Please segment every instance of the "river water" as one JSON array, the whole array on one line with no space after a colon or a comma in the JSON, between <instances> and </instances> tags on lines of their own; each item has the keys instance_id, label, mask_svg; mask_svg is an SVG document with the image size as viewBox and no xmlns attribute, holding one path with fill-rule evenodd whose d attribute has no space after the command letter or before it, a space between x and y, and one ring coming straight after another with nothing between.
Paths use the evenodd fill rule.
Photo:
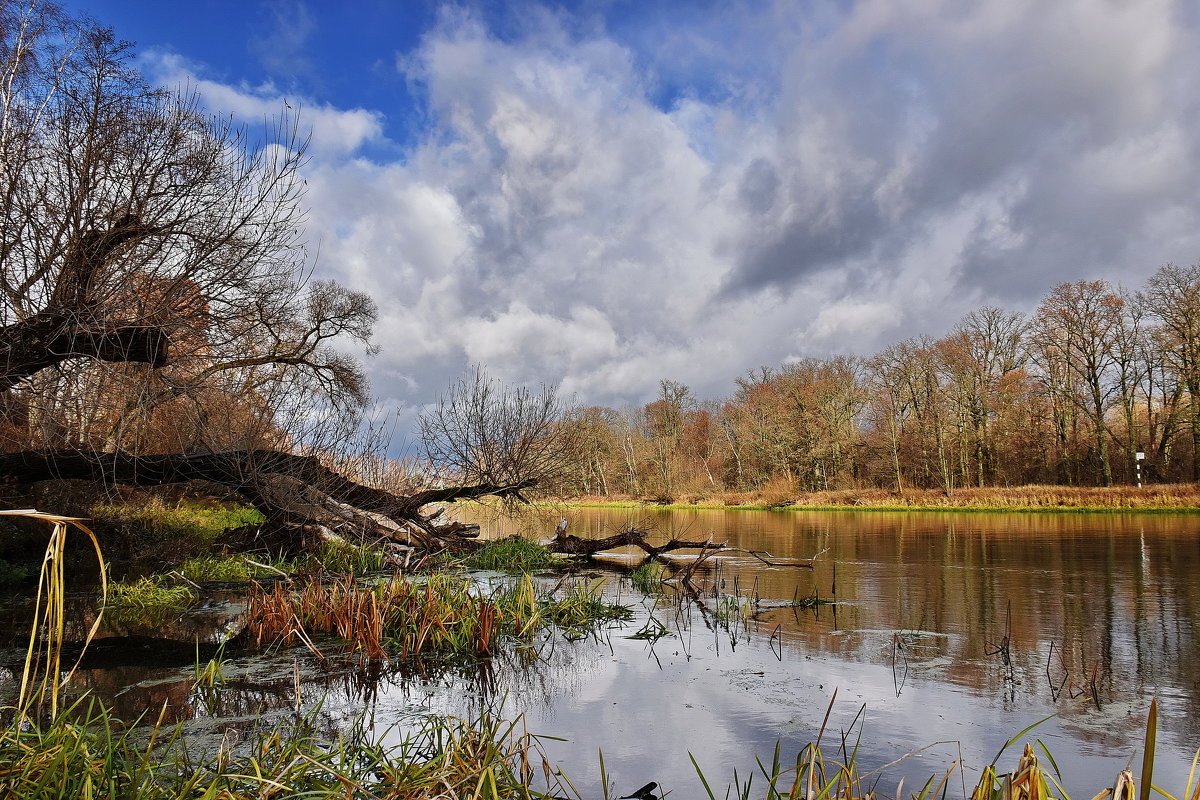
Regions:
<instances>
[{"instance_id":1,"label":"river water","mask_svg":"<svg viewBox=\"0 0 1200 800\"><path fill-rule=\"evenodd\" d=\"M364 716L381 737L402 735L388 729L427 713L475 714L485 705L548 737L541 746L586 798L599 796L599 751L619 795L654 780L680 797L703 796L692 757L721 796L735 769L743 781L779 744L785 765L823 730L826 758L858 742L857 764L864 772L889 764L877 788L889 796L903 777L907 793L962 758L965 771L953 779L951 796L965 794L1005 741L1036 721L1054 715L1024 738L1045 741L1072 796L1092 797L1126 765L1139 772L1146 711L1155 696L1160 710L1155 784L1181 793L1200 737L1200 652L1192 623L1200 613L1200 515L1129 515L575 509L565 512L572 534L600 537L632 525L652 531L651 538L713 539L731 546L696 570L697 598L672 585L659 597L634 590L626 572L640 557L632 550L576 577L635 609L635 620L574 642L556 633L542 641L536 653L507 651L484 663L440 665L429 661L400 665L373 675L317 667L301 650L227 662L223 686L203 692L193 690L194 663L130 664L81 672L78 683L110 701L126 718L167 703L198 737L294 709L297 673L305 708L321 700L321 720L330 732ZM241 605L233 593L172 624L190 637L215 640L236 626ZM560 514L549 510L506 521L461 508L455 513L483 522L486 537L519 532L542 539L551 534ZM805 610L790 601L815 594L829 603ZM1011 770L1020 752L1016 745L999 762ZM662 634L658 639L630 638L652 627ZM811 570L787 561L813 558Z\"/></svg>"},{"instance_id":2,"label":"river water","mask_svg":"<svg viewBox=\"0 0 1200 800\"><path fill-rule=\"evenodd\" d=\"M1200 737L1200 650L1192 622L1200 617L1200 515L932 513L585 509L567 512L573 533L598 537L632 525L687 539L714 539L744 550L769 551L772 560L815 557L812 570L770 565L744 551L717 557L719 591L762 598L740 639L719 625L692 623L679 638L660 640L650 653L645 643L619 639L594 674L547 704L528 703L528 711L548 729L583 728L567 735L593 749L603 747L609 764L640 764L625 783L653 778L655 765L669 762L674 776L693 772L682 745L726 779L735 767L745 776L749 750L767 759L777 739L784 743L785 760L817 734L836 689L827 732L847 731L862 708L859 765L882 766L922 746L934 746L888 770L882 789L900 776L922 780L962 756L972 776L1015 734L1046 716L1056 715L1026 736L1044 740L1064 774L1067 788L1091 797L1130 762L1138 772L1145 719L1151 698L1158 697L1160 713L1156 784L1181 792ZM808 611L770 606L815 592L835 603ZM1016 747L1000 761L1011 769L1020 753Z\"/></svg>"}]
</instances>

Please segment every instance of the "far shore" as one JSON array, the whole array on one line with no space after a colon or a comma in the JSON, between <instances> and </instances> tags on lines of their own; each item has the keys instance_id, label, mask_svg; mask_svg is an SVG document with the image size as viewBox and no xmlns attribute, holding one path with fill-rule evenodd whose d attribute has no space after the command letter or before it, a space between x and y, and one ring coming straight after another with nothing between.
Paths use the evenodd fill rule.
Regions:
<instances>
[{"instance_id":1,"label":"far shore","mask_svg":"<svg viewBox=\"0 0 1200 800\"><path fill-rule=\"evenodd\" d=\"M911 511L938 511L1077 512L1200 513L1200 483L1143 486L1073 487L1042 485L1007 487L965 487L946 492L940 489L907 489L902 492L878 489L848 489L798 493L773 490L706 492L681 492L670 496L588 495L563 499L568 507L638 507L672 509Z\"/></svg>"}]
</instances>

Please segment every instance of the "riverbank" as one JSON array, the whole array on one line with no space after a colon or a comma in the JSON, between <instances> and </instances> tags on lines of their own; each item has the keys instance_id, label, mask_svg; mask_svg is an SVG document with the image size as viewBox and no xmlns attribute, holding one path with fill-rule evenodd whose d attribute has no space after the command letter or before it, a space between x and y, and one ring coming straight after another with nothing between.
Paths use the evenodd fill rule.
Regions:
<instances>
[{"instance_id":1,"label":"riverbank","mask_svg":"<svg viewBox=\"0 0 1200 800\"><path fill-rule=\"evenodd\" d=\"M962 488L948 493L939 489L912 489L901 492L878 489L851 489L804 493L784 492L770 489L743 492L689 493L671 497L601 496L591 495L565 499L565 505L575 507L644 507L705 509L720 508L754 510L850 510L909 511L936 510L1030 512L1079 512L1200 513L1200 484L1189 483L1134 487L1072 487L1039 485L1012 487Z\"/></svg>"}]
</instances>

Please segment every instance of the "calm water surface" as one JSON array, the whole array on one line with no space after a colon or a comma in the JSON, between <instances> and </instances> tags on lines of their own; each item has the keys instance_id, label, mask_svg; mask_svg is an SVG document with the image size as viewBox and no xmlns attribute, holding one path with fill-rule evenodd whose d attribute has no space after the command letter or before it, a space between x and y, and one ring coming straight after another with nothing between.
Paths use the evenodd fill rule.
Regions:
<instances>
[{"instance_id":1,"label":"calm water surface","mask_svg":"<svg viewBox=\"0 0 1200 800\"><path fill-rule=\"evenodd\" d=\"M661 640L650 654L643 643L616 643L600 678L572 689L568 698L528 710L552 728L567 715L576 726L598 725L573 738L604 749L610 763L643 762L646 775L683 745L707 753L708 763L745 768L747 748L768 755L776 739L799 746L815 737L833 692L838 690L829 728L845 730L864 705L864 764L881 765L932 742L951 740L888 771L923 778L962 755L976 775L1010 736L1047 715L1057 714L1032 734L1048 743L1071 786L1094 793L1138 752L1150 698L1160 698L1159 765L1155 783L1181 791L1200 736L1200 653L1192 622L1200 616L1200 516L1186 515L975 514L856 512L665 511L586 509L568 513L573 533L604 536L631 524L690 539L713 538L747 550L765 550L777 557L817 557L813 571L769 566L745 552L719 557L719 575L708 575L727 592L756 593L763 601L740 642L719 626L694 621L681 638ZM837 602L814 613L768 606L814 592ZM685 757L677 775L691 770ZM610 757L620 747L626 760Z\"/></svg>"},{"instance_id":2,"label":"calm water surface","mask_svg":"<svg viewBox=\"0 0 1200 800\"><path fill-rule=\"evenodd\" d=\"M1053 751L1072 795L1093 796L1130 761L1137 772L1146 711L1152 696L1160 699L1160 729L1155 784L1181 792L1200 736L1200 656L1192 622L1200 612L1200 516L597 510L568 511L571 532L598 537L634 524L666 536L723 541L738 549L770 552L769 560L816 557L813 570L771 565L741 550L719 554L697 572L705 596L697 600L670 589L663 598L644 597L623 577L639 556L631 551L582 577L635 609L635 621L574 643L558 634L545 638L535 655L508 650L488 662L449 665L428 661L399 664L370 675L319 667L301 650L228 661L225 685L212 692L192 689L193 664L121 666L82 672L78 680L129 717L167 702L198 737L284 715L296 706L294 672L299 664L305 708L323 697L321 720L331 733L364 713L380 735L430 712L469 715L486 706L523 719L530 732L568 739L542 744L586 797L599 796L598 750L621 795L653 779L681 798L703 796L689 753L702 765L709 780L724 786L736 768L742 779L781 742L785 764L817 734L830 707L825 743L861 738L858 762L869 770L928 747L888 769L879 790L892 795L901 776L911 790L962 757L969 785L1009 737L1045 716L1056 715L1033 732ZM239 624L240 599L228 594L173 624L176 637L216 641ZM545 539L558 521L557 511L498 521L463 508L455 513L482 519L487 537L517 532ZM834 602L811 611L791 608L788 601L815 593ZM629 637L649 623L669 631L655 642ZM1009 770L1020 753L1013 751L1000 761Z\"/></svg>"}]
</instances>

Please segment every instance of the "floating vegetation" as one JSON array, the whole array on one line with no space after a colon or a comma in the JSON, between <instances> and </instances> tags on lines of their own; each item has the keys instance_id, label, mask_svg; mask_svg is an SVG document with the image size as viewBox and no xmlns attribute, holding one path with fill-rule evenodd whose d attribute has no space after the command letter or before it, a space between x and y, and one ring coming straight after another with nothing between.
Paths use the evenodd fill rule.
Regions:
<instances>
[{"instance_id":1,"label":"floating vegetation","mask_svg":"<svg viewBox=\"0 0 1200 800\"><path fill-rule=\"evenodd\" d=\"M546 568L555 562L548 549L534 542L519 536L512 536L488 542L479 550L473 553L464 561L465 565L472 568L524 573Z\"/></svg>"},{"instance_id":2,"label":"floating vegetation","mask_svg":"<svg viewBox=\"0 0 1200 800\"><path fill-rule=\"evenodd\" d=\"M672 635L666 625L651 615L645 624L636 632L626 637L627 639L644 640L653 643L664 637Z\"/></svg>"}]
</instances>

